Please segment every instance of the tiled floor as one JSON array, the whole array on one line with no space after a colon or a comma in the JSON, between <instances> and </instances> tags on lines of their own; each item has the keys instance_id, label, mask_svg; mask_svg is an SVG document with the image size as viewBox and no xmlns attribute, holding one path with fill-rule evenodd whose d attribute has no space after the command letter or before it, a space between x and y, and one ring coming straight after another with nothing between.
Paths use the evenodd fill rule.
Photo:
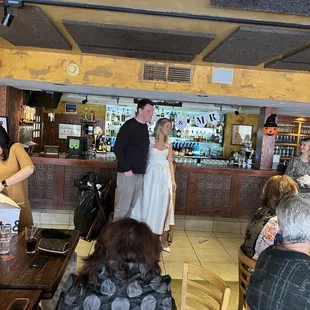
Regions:
<instances>
[{"instance_id":1,"label":"tiled floor","mask_svg":"<svg viewBox=\"0 0 310 310\"><path fill-rule=\"evenodd\" d=\"M243 240L243 234L219 233L192 231L182 231L178 230L174 232L174 241L171 247L171 253L163 252L161 264L163 274L169 274L174 279L181 279L183 262L188 261L213 271L227 281L238 281L237 255L237 251ZM81 268L83 264L82 258L90 254L93 250L94 242L87 242L81 239L76 250L78 255L78 268ZM201 243L198 241L205 241Z\"/></svg>"},{"instance_id":2,"label":"tiled floor","mask_svg":"<svg viewBox=\"0 0 310 310\"><path fill-rule=\"evenodd\" d=\"M243 240L243 234L249 220L249 217L232 218L208 216L199 217L195 216L181 216L175 215L176 224L173 243L171 246L171 253L163 252L161 256L162 259L161 264L163 274L169 274L174 279L182 279L182 266L184 261L191 262L208 269L214 272L227 281L238 281L237 262L237 251ZM50 227L62 229L74 229L73 222L73 211L66 211L60 212L53 210L34 210L34 221L40 223L40 227ZM83 262L82 258L87 256L94 250L94 242L87 242L81 239L77 247L78 259L78 268L81 268Z\"/></svg>"}]
</instances>

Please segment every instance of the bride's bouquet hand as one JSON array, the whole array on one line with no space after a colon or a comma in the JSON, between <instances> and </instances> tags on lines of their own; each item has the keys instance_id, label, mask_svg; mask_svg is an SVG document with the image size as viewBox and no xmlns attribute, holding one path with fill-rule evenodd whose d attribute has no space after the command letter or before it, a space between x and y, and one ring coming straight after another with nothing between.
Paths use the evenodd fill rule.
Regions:
<instances>
[{"instance_id":1,"label":"bride's bouquet hand","mask_svg":"<svg viewBox=\"0 0 310 310\"><path fill-rule=\"evenodd\" d=\"M177 186L175 182L172 182L172 191L175 192L177 188Z\"/></svg>"}]
</instances>

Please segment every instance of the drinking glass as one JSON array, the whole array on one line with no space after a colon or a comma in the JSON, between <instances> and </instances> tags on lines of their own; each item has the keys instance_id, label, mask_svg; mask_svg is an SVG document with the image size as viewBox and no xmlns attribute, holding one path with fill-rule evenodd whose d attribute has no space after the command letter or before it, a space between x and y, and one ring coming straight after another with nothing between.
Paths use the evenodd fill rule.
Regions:
<instances>
[{"instance_id":1,"label":"drinking glass","mask_svg":"<svg viewBox=\"0 0 310 310\"><path fill-rule=\"evenodd\" d=\"M9 253L9 247L11 230L11 226L10 224L6 224L4 225L0 225L0 255L6 254Z\"/></svg>"},{"instance_id":2,"label":"drinking glass","mask_svg":"<svg viewBox=\"0 0 310 310\"><path fill-rule=\"evenodd\" d=\"M29 254L34 254L36 251L36 247L37 239L35 235L36 233L37 228L34 226L29 226L25 228L26 249L26 253Z\"/></svg>"}]
</instances>

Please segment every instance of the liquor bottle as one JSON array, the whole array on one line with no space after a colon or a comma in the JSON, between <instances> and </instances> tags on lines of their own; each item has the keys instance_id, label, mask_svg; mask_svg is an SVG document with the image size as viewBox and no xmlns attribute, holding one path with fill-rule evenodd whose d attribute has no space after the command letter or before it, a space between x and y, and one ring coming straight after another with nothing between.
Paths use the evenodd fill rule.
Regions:
<instances>
[{"instance_id":1,"label":"liquor bottle","mask_svg":"<svg viewBox=\"0 0 310 310\"><path fill-rule=\"evenodd\" d=\"M182 158L183 157L185 156L185 143L183 143L179 154Z\"/></svg>"},{"instance_id":2,"label":"liquor bottle","mask_svg":"<svg viewBox=\"0 0 310 310\"><path fill-rule=\"evenodd\" d=\"M130 111L127 109L126 113L125 120L126 121L130 119Z\"/></svg>"},{"instance_id":3,"label":"liquor bottle","mask_svg":"<svg viewBox=\"0 0 310 310\"><path fill-rule=\"evenodd\" d=\"M114 127L113 127L110 132L111 132L110 136L113 136L111 137L115 136L115 131Z\"/></svg>"},{"instance_id":4,"label":"liquor bottle","mask_svg":"<svg viewBox=\"0 0 310 310\"><path fill-rule=\"evenodd\" d=\"M190 122L190 117L191 116L187 115L187 123L189 126Z\"/></svg>"},{"instance_id":5,"label":"liquor bottle","mask_svg":"<svg viewBox=\"0 0 310 310\"><path fill-rule=\"evenodd\" d=\"M153 133L151 129L151 127L149 127L148 131L150 137L151 135L152 137Z\"/></svg>"},{"instance_id":6,"label":"liquor bottle","mask_svg":"<svg viewBox=\"0 0 310 310\"><path fill-rule=\"evenodd\" d=\"M195 143L194 150L194 155L195 157L199 157L200 153L199 143Z\"/></svg>"},{"instance_id":7,"label":"liquor bottle","mask_svg":"<svg viewBox=\"0 0 310 310\"><path fill-rule=\"evenodd\" d=\"M125 110L124 108L123 111L121 115L121 122L125 122L126 121L126 117Z\"/></svg>"},{"instance_id":8,"label":"liquor bottle","mask_svg":"<svg viewBox=\"0 0 310 310\"><path fill-rule=\"evenodd\" d=\"M198 131L196 131L196 133L194 137L194 141L197 142L198 142Z\"/></svg>"},{"instance_id":9,"label":"liquor bottle","mask_svg":"<svg viewBox=\"0 0 310 310\"><path fill-rule=\"evenodd\" d=\"M109 121L111 121L111 115L109 109L110 108L108 108L106 116L106 120Z\"/></svg>"},{"instance_id":10,"label":"liquor bottle","mask_svg":"<svg viewBox=\"0 0 310 310\"><path fill-rule=\"evenodd\" d=\"M187 143L185 147L185 156L188 156L189 154L189 143Z\"/></svg>"},{"instance_id":11,"label":"liquor bottle","mask_svg":"<svg viewBox=\"0 0 310 310\"><path fill-rule=\"evenodd\" d=\"M198 141L201 142L203 141L203 134L201 130L198 136Z\"/></svg>"},{"instance_id":12,"label":"liquor bottle","mask_svg":"<svg viewBox=\"0 0 310 310\"><path fill-rule=\"evenodd\" d=\"M119 124L121 120L121 112L118 111L116 115L116 119L118 123Z\"/></svg>"},{"instance_id":13,"label":"liquor bottle","mask_svg":"<svg viewBox=\"0 0 310 310\"><path fill-rule=\"evenodd\" d=\"M177 137L180 138L181 136L181 130L178 129L177 132Z\"/></svg>"},{"instance_id":14,"label":"liquor bottle","mask_svg":"<svg viewBox=\"0 0 310 310\"><path fill-rule=\"evenodd\" d=\"M114 122L115 120L115 115L116 117L115 111L112 111L111 116L111 122Z\"/></svg>"},{"instance_id":15,"label":"liquor bottle","mask_svg":"<svg viewBox=\"0 0 310 310\"><path fill-rule=\"evenodd\" d=\"M194 132L193 129L190 135L190 141L194 141L195 140L194 133Z\"/></svg>"},{"instance_id":16,"label":"liquor bottle","mask_svg":"<svg viewBox=\"0 0 310 310\"><path fill-rule=\"evenodd\" d=\"M189 147L189 156L193 156L193 143L191 143Z\"/></svg>"},{"instance_id":17,"label":"liquor bottle","mask_svg":"<svg viewBox=\"0 0 310 310\"><path fill-rule=\"evenodd\" d=\"M180 143L176 142L175 147L175 156L179 156L179 144Z\"/></svg>"},{"instance_id":18,"label":"liquor bottle","mask_svg":"<svg viewBox=\"0 0 310 310\"><path fill-rule=\"evenodd\" d=\"M107 149L106 147L107 151L107 152L111 152L111 139L107 139Z\"/></svg>"},{"instance_id":19,"label":"liquor bottle","mask_svg":"<svg viewBox=\"0 0 310 310\"><path fill-rule=\"evenodd\" d=\"M178 153L179 151L179 156L181 156L183 147L183 143L179 143L179 148Z\"/></svg>"},{"instance_id":20,"label":"liquor bottle","mask_svg":"<svg viewBox=\"0 0 310 310\"><path fill-rule=\"evenodd\" d=\"M211 142L211 134L209 132L207 135L207 142Z\"/></svg>"},{"instance_id":21,"label":"liquor bottle","mask_svg":"<svg viewBox=\"0 0 310 310\"><path fill-rule=\"evenodd\" d=\"M98 150L99 151L103 151L103 138L101 137L99 141Z\"/></svg>"},{"instance_id":22,"label":"liquor bottle","mask_svg":"<svg viewBox=\"0 0 310 310\"><path fill-rule=\"evenodd\" d=\"M176 128L174 122L172 124L172 129L171 133L172 137L176 137L177 135L177 133Z\"/></svg>"},{"instance_id":23,"label":"liquor bottle","mask_svg":"<svg viewBox=\"0 0 310 310\"><path fill-rule=\"evenodd\" d=\"M102 147L102 152L105 153L106 153L106 140L104 137L103 139L102 142L103 140Z\"/></svg>"},{"instance_id":24,"label":"liquor bottle","mask_svg":"<svg viewBox=\"0 0 310 310\"><path fill-rule=\"evenodd\" d=\"M115 141L117 139L113 138L111 140L111 152L114 152L114 149Z\"/></svg>"},{"instance_id":25,"label":"liquor bottle","mask_svg":"<svg viewBox=\"0 0 310 310\"><path fill-rule=\"evenodd\" d=\"M172 154L174 157L175 153L175 142L173 142L172 145Z\"/></svg>"},{"instance_id":26,"label":"liquor bottle","mask_svg":"<svg viewBox=\"0 0 310 310\"><path fill-rule=\"evenodd\" d=\"M202 142L207 142L207 136L205 131L203 131L203 137Z\"/></svg>"},{"instance_id":27,"label":"liquor bottle","mask_svg":"<svg viewBox=\"0 0 310 310\"><path fill-rule=\"evenodd\" d=\"M160 116L162 117L165 117L165 114L163 108Z\"/></svg>"},{"instance_id":28,"label":"liquor bottle","mask_svg":"<svg viewBox=\"0 0 310 310\"><path fill-rule=\"evenodd\" d=\"M184 136L187 140L189 137L189 132L188 127L186 127Z\"/></svg>"},{"instance_id":29,"label":"liquor bottle","mask_svg":"<svg viewBox=\"0 0 310 310\"><path fill-rule=\"evenodd\" d=\"M110 125L108 125L106 129L105 134L106 136L110 136L111 134Z\"/></svg>"},{"instance_id":30,"label":"liquor bottle","mask_svg":"<svg viewBox=\"0 0 310 310\"><path fill-rule=\"evenodd\" d=\"M211 142L214 142L215 137L214 130L213 131L211 135Z\"/></svg>"},{"instance_id":31,"label":"liquor bottle","mask_svg":"<svg viewBox=\"0 0 310 310\"><path fill-rule=\"evenodd\" d=\"M196 126L195 117L193 116L191 120L191 126Z\"/></svg>"}]
</instances>

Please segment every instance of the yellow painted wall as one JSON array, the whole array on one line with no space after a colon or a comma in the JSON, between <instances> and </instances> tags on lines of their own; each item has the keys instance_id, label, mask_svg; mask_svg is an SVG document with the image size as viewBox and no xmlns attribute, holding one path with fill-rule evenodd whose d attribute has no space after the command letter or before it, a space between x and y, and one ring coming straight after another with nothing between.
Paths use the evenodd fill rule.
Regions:
<instances>
[{"instance_id":1,"label":"yellow painted wall","mask_svg":"<svg viewBox=\"0 0 310 310\"><path fill-rule=\"evenodd\" d=\"M77 115L82 115L83 117L85 113L83 109L86 108L88 108L88 114L91 110L92 111L95 113L95 117L98 118L104 118L105 116L106 106L101 104L87 104L77 103ZM45 111L46 113L50 112L54 112L56 114L66 114L65 111L65 104L68 103L76 103L74 102L59 102L57 109L47 109L46 107Z\"/></svg>"},{"instance_id":2,"label":"yellow painted wall","mask_svg":"<svg viewBox=\"0 0 310 310\"><path fill-rule=\"evenodd\" d=\"M270 99L286 101L310 102L310 94L309 90L310 80L310 74L305 72L285 72L245 68L234 68L234 81L232 85L222 84L215 84L211 82L212 72L212 66L188 65L181 65L185 67L193 67L192 84L142 81L142 70L144 61L132 59L91 56L70 55L66 54L0 49L0 58L2 62L0 69L0 78L6 78L58 83L86 85L148 90L152 90L223 96L231 96L262 99ZM79 66L81 72L75 77L70 77L66 72L67 65L73 62ZM156 64L160 62L147 62Z\"/></svg>"},{"instance_id":3,"label":"yellow painted wall","mask_svg":"<svg viewBox=\"0 0 310 310\"><path fill-rule=\"evenodd\" d=\"M236 151L240 151L241 146L235 145L231 145L232 129L232 125L237 124L247 125L251 125L253 126L253 130L252 139L254 150L256 146L256 143L257 134L259 119L259 115L255 114L239 114L238 116L233 113L227 113L226 116L225 127L224 148L224 157L230 157L232 152L236 150Z\"/></svg>"}]
</instances>

